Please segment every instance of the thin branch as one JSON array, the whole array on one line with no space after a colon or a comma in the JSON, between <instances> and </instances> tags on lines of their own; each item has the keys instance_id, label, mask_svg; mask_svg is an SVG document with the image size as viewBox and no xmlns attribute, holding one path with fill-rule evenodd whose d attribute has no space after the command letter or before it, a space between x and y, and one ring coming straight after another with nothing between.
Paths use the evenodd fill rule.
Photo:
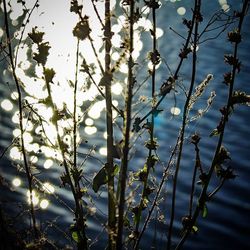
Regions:
<instances>
[{"instance_id":1,"label":"thin branch","mask_svg":"<svg viewBox=\"0 0 250 250\"><path fill-rule=\"evenodd\" d=\"M9 27L8 18L7 8L6 4L6 0L3 0L4 11L5 23L7 40L8 44L9 56L11 66L14 79L16 87L18 94L18 98L19 118L19 124L21 132L21 148L26 175L30 194L29 193L30 203L30 208L32 223L35 238L38 238L39 235L38 230L36 224L36 220L34 208L33 197L33 183L32 178L33 178L30 167L28 163L25 146L24 143L24 135L23 118L22 97L21 89L20 88L18 79L16 74L14 61L12 52L12 48L11 44Z\"/></svg>"},{"instance_id":2,"label":"thin branch","mask_svg":"<svg viewBox=\"0 0 250 250\"><path fill-rule=\"evenodd\" d=\"M117 240L117 244L116 249L118 250L122 249L123 243L123 231L124 215L125 197L126 183L127 177L128 159L130 147L129 148L130 142L130 138L131 116L132 94L134 82L133 72L133 68L134 64L132 54L134 47L134 33L133 29L134 23L134 8L135 4L134 0L131 0L130 2L129 33L129 49L128 72L128 80L126 97L125 102L125 115L124 126L123 137L124 143L122 149L122 154L121 167L119 179L120 189L119 205L118 210L118 225Z\"/></svg>"},{"instance_id":3,"label":"thin branch","mask_svg":"<svg viewBox=\"0 0 250 250\"><path fill-rule=\"evenodd\" d=\"M148 180L150 171L153 167L152 158L153 154L153 150L150 146L148 153L148 157L147 159L146 166L147 166L145 179L143 181L143 187L139 208L138 215L138 219L135 226L135 229L136 235L138 231L139 233L139 227L141 219L142 210L145 197L147 197ZM157 50L156 29L156 8L152 8L152 12L153 30L152 35L153 33L152 49L154 50L151 52L153 58L158 55L157 54ZM152 104L152 109L154 109L155 101L155 89L156 81L155 83L156 73L156 65L157 61L152 60L151 61L153 65L151 79L151 87L152 85L151 92ZM150 135L150 145L153 146L154 142L154 118L155 116L153 112L151 115L151 122L149 131ZM134 243L134 249L137 249L139 245L140 240L136 240Z\"/></svg>"},{"instance_id":4,"label":"thin branch","mask_svg":"<svg viewBox=\"0 0 250 250\"><path fill-rule=\"evenodd\" d=\"M115 229L116 223L115 212L116 214L114 191L114 174L113 151L114 144L113 133L113 126L112 103L111 81L105 83L106 117L107 139L107 164L108 186L108 238L109 236L108 244L108 248L111 250L115 249ZM111 40L112 36L111 29L111 19L110 0L105 0L105 27L104 31L105 47L105 72L103 72L103 75L111 75L112 79L112 74L110 70L111 68Z\"/></svg>"},{"instance_id":5,"label":"thin branch","mask_svg":"<svg viewBox=\"0 0 250 250\"><path fill-rule=\"evenodd\" d=\"M196 52L198 35L199 19L197 18L200 14L200 8L201 0L195 0L195 6L193 16L192 23L194 23L194 46L193 50L192 71L192 76L188 95L185 103L183 112L182 125L180 133L180 142L179 149L174 177L173 184L172 204L171 207L171 214L169 226L168 235L167 249L170 250L171 246L172 232L175 214L175 210L176 194L177 183L180 166L182 156L182 152L184 139L186 124L188 111L188 107L193 90L195 81L196 73L196 65L197 57Z\"/></svg>"},{"instance_id":6,"label":"thin branch","mask_svg":"<svg viewBox=\"0 0 250 250\"><path fill-rule=\"evenodd\" d=\"M33 6L29 13L26 21L24 25L23 24L23 29L18 43L16 51L15 60L15 68L16 68L18 53L20 45L22 41L23 36L27 25L29 22L29 20L35 8L36 8L39 1L40 0L36 0L36 1Z\"/></svg>"},{"instance_id":7,"label":"thin branch","mask_svg":"<svg viewBox=\"0 0 250 250\"><path fill-rule=\"evenodd\" d=\"M233 93L234 88L234 84L236 76L237 66L235 63L232 67L232 73L231 82L229 87L227 104L226 109L227 111L223 120L221 132L218 140L217 145L211 165L209 171L207 175L207 180L205 184L204 185L198 200L198 204L194 212L189 226L184 233L181 239L176 248L176 250L181 249L183 245L190 233L192 229L192 228L196 221L203 206L207 200L207 190L213 173L216 165L216 160L220 152L224 136L224 133L229 114L229 112L231 105L231 101ZM249 6L249 0L245 0L242 9L238 26L239 33L241 32L243 21ZM235 43L234 48L234 57L235 61L237 59L238 49L239 43Z\"/></svg>"},{"instance_id":8,"label":"thin branch","mask_svg":"<svg viewBox=\"0 0 250 250\"><path fill-rule=\"evenodd\" d=\"M105 25L103 23L98 11L95 3L95 0L91 0L91 2L97 17L104 31L105 28Z\"/></svg>"}]
</instances>

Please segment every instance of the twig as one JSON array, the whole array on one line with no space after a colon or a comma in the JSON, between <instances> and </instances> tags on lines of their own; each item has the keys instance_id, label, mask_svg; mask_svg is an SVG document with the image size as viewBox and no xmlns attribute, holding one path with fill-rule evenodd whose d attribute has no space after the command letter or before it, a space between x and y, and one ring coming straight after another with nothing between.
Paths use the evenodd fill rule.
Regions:
<instances>
[{"instance_id":1,"label":"twig","mask_svg":"<svg viewBox=\"0 0 250 250\"><path fill-rule=\"evenodd\" d=\"M154 113L152 113L151 116L151 122L149 131L150 135L150 143L151 147L149 147L148 156L147 160L146 165L147 166L145 179L143 181L143 188L140 202L138 214L138 218L136 222L135 229L136 235L139 230L139 226L140 224L143 205L145 197L147 197L148 180L150 171L153 167L152 161L153 151L152 147L154 143ZM152 8L152 12L153 30L152 29L153 38L152 45L153 43L152 49L154 50L150 53L152 53L152 57L154 57L157 55L157 51L156 44L157 46L156 39L156 8ZM151 60L151 61L153 65L151 79L152 89L151 87L152 109L154 109L155 101L155 88L156 66L157 62L153 60ZM134 241L134 249L137 249L139 244L139 240Z\"/></svg>"},{"instance_id":2,"label":"twig","mask_svg":"<svg viewBox=\"0 0 250 250\"><path fill-rule=\"evenodd\" d=\"M103 23L98 11L94 0L91 0L92 5L96 14L99 21L104 31L105 28L105 25Z\"/></svg>"},{"instance_id":3,"label":"twig","mask_svg":"<svg viewBox=\"0 0 250 250\"><path fill-rule=\"evenodd\" d=\"M195 81L196 73L196 63L197 57L196 52L197 44L198 32L198 28L200 20L199 21L198 17L200 14L200 8L201 0L195 0L195 6L193 16L192 23L194 23L194 46L193 50L192 71L192 76L188 95L185 103L183 112L182 125L180 133L180 142L179 149L174 177L173 184L173 191L172 198L171 213L169 226L168 235L167 249L170 250L171 246L171 242L173 225L175 214L175 209L176 193L177 183L180 166L182 156L182 152L184 139L186 124L187 117L188 111L188 107L192 93Z\"/></svg>"},{"instance_id":4,"label":"twig","mask_svg":"<svg viewBox=\"0 0 250 250\"><path fill-rule=\"evenodd\" d=\"M184 233L181 239L176 248L176 250L181 249L186 239L189 235L192 229L192 228L196 221L202 208L207 200L207 189L209 184L216 165L216 160L219 154L222 144L224 136L224 133L229 114L229 112L231 105L231 101L233 93L235 78L236 76L237 66L235 63L232 67L232 74L230 86L229 85L228 97L225 116L223 120L221 132L218 140L217 145L211 165L209 171L207 175L206 183L204 185L198 200L198 205L197 205L190 222L189 226ZM238 26L239 35L240 34L244 18L245 15L249 5L249 0L245 0L242 9ZM234 59L236 60L238 52L238 43L235 43L234 48Z\"/></svg>"},{"instance_id":5,"label":"twig","mask_svg":"<svg viewBox=\"0 0 250 250\"><path fill-rule=\"evenodd\" d=\"M12 48L10 39L10 35L7 10L6 4L6 0L3 0L4 11L5 21L6 32L8 45L9 55L10 62L14 79L16 87L18 94L18 98L19 118L19 124L21 132L21 137L20 135L21 141L21 148L26 175L30 194L29 193L30 203L30 208L32 223L35 238L38 238L39 235L38 230L36 224L36 220L34 208L33 197L33 183L32 179L33 177L28 163L25 146L24 143L24 135L23 118L22 99L22 95L18 79L16 74L14 61L12 53Z\"/></svg>"},{"instance_id":6,"label":"twig","mask_svg":"<svg viewBox=\"0 0 250 250\"><path fill-rule=\"evenodd\" d=\"M108 238L109 236L108 245L109 249L111 250L115 249L115 229L116 223L115 212L116 214L114 191L114 174L113 151L114 144L113 133L113 125L112 104L111 81L105 83L106 116L107 138L107 163L108 169L107 167L108 183ZM105 0L105 26L104 30L105 48L105 72L103 72L103 75L111 75L112 79L112 74L110 70L111 68L111 55L110 57L111 49L111 40L112 36L111 29L111 17L110 4L110 0Z\"/></svg>"},{"instance_id":7,"label":"twig","mask_svg":"<svg viewBox=\"0 0 250 250\"><path fill-rule=\"evenodd\" d=\"M124 143L122 149L122 154L121 167L119 179L120 189L119 203L118 212L118 221L117 244L117 250L122 249L123 241L122 237L123 235L124 211L125 201L125 195L127 175L128 161L130 138L131 116L132 107L131 109L132 99L132 94L134 81L133 72L133 68L134 64L132 54L134 47L134 33L133 29L134 23L134 4L135 6L134 0L130 0L130 10L129 25L130 23L129 32L129 49L128 72L128 80L126 97L125 102L125 113L123 137Z\"/></svg>"}]
</instances>

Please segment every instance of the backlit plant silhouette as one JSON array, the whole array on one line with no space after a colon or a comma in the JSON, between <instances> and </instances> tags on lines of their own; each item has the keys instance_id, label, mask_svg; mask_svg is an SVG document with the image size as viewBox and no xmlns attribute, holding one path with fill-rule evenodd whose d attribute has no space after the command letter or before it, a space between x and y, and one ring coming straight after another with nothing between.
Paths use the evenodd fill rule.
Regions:
<instances>
[{"instance_id":1,"label":"backlit plant silhouette","mask_svg":"<svg viewBox=\"0 0 250 250\"><path fill-rule=\"evenodd\" d=\"M1 24L3 33L1 37L1 66L4 70L0 77L9 83L11 100L17 108L12 120L16 127L12 144L1 153L1 158L9 152L10 157L20 173L26 180L29 212L31 223L30 229L31 235L24 240L24 244L27 249L37 249L56 246L57 239L52 239L40 225L38 197L45 197L39 207L47 207L49 196L53 197L65 209L72 213L72 224L62 231L70 233L72 247L79 249L94 248L96 241L89 232L88 223L94 216L105 235L107 249L138 249L144 247L140 245L155 213L158 220L167 224L164 241L167 249L180 249L189 235L198 231L199 225L199 215L206 217L208 210L207 204L222 187L225 182L236 177L234 170L228 163L232 157L223 143L225 130L233 112L238 104L249 105L250 95L236 88L235 83L241 68L241 62L238 53L242 40L242 29L249 5L249 0L242 1L242 9L230 10L227 4L204 21L202 6L205 2L197 0L190 2L190 19L183 19L183 32L170 28L184 42L176 57L176 65L168 65L168 55L162 54L159 40L163 33L157 17L162 10L162 4L159 0L138 1L134 0L112 1L80 1L74 0L70 2L69 10L76 20L72 29L74 44L67 44L70 52L69 64L53 67L52 54L55 49L47 39L46 32L39 27L30 25L34 11L40 10L39 1L33 1L32 6L24 1L11 1L3 0L1 4ZM224 72L224 86L228 91L224 106L219 108L220 116L217 127L212 131L207 131L211 138L215 136L213 157L209 166L202 165L200 141L204 135L197 132L190 136L187 132L188 125L204 117L212 105L217 92L217 85L213 86L210 94L205 93L213 80L213 72L207 72L200 83L197 79L199 52L208 40L225 37L232 46L231 54L224 54L224 61L228 68L228 72ZM183 147L190 147L190 143L194 147L193 154L194 164L190 180L190 191L188 195L187 213L182 216L181 238L176 242L173 241L176 204L178 198L177 189L180 180L179 173L183 163ZM173 107L171 111L173 116L181 114L181 120L174 145L168 145L157 132L157 119L166 111L163 103L168 97L175 98L176 93L183 96L182 108ZM55 165L57 178L60 183L60 192L55 191L53 187L43 176L51 165ZM107 216L99 220L97 201L104 193L107 206ZM189 64L190 75L184 80L180 72L184 64ZM59 194L67 189L71 194L71 201L66 201ZM64 79L60 75L60 67L74 73ZM14 9L24 9L18 18L13 20ZM162 155L158 149L164 147L169 149ZM217 181L219 186L211 187L211 180ZM87 7L94 10L90 17L86 11ZM195 107L199 101L203 106L202 110ZM165 75L158 78L161 69L164 69ZM104 128L104 138L99 138L102 128ZM171 213L163 214L166 205ZM170 193L165 197L165 189ZM102 142L102 147L95 142ZM59 43L64 43L64 37ZM145 41L147 46L143 48Z\"/></svg>"}]
</instances>

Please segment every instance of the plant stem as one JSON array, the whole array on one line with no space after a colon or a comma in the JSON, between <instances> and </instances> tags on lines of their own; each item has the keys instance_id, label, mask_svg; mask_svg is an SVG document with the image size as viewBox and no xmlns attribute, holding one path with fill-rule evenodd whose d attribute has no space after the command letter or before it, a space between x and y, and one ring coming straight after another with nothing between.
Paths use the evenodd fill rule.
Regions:
<instances>
[{"instance_id":1,"label":"plant stem","mask_svg":"<svg viewBox=\"0 0 250 250\"><path fill-rule=\"evenodd\" d=\"M22 96L21 89L19 85L19 81L16 74L15 67L15 63L13 58L11 42L10 35L7 10L6 1L7 0L3 0L4 12L5 20L5 24L7 40L8 45L9 57L13 75L16 87L18 93L18 97L19 119L19 123L21 134L20 136L21 140L21 151L22 153L25 170L26 175L28 183L28 186L30 194L29 196L30 200L30 210L33 229L34 234L35 238L38 238L39 234L36 224L36 220L34 207L33 198L33 183L31 170L28 163L25 146L24 143L24 136L23 117L22 100Z\"/></svg>"},{"instance_id":2,"label":"plant stem","mask_svg":"<svg viewBox=\"0 0 250 250\"><path fill-rule=\"evenodd\" d=\"M74 102L73 107L74 105L73 116L73 162L74 168L77 168L77 143L76 139L77 135L77 125L76 110L77 106L76 104L77 96L77 92L78 76L78 72L79 54L79 38L77 42L76 60L75 78L74 89Z\"/></svg>"},{"instance_id":3,"label":"plant stem","mask_svg":"<svg viewBox=\"0 0 250 250\"><path fill-rule=\"evenodd\" d=\"M200 163L199 148L197 144L195 144L196 158L196 160L193 172L192 183L190 196L189 209L189 215L191 219L192 214L193 204L193 200L195 188L195 183L197 171L197 169L201 169Z\"/></svg>"},{"instance_id":4,"label":"plant stem","mask_svg":"<svg viewBox=\"0 0 250 250\"><path fill-rule=\"evenodd\" d=\"M74 100L73 121L73 167L76 171L78 167L77 160L77 131L78 119L76 110L77 106L76 104L77 98L78 75L79 59L79 46L80 42L78 38L77 42L76 59L75 74L74 95ZM78 181L74 181L76 197L77 198L76 205L77 203L76 208L77 208L76 213L78 218L79 228L78 237L80 240L78 243L78 249L86 249L88 248L87 244L87 240L85 234L85 225L83 209L80 193L81 193L80 180L80 178ZM83 236L80 235L83 234Z\"/></svg>"},{"instance_id":5,"label":"plant stem","mask_svg":"<svg viewBox=\"0 0 250 250\"><path fill-rule=\"evenodd\" d=\"M165 98L167 94L168 93L164 93L161 97L157 102L153 109L150 110L144 117L140 119L140 123L137 124L139 125L149 117L159 106ZM194 25L194 13L193 15L191 25L191 27L189 29L186 41L183 47L183 51L186 51L189 47L192 34ZM174 74L173 79L177 80L178 78L179 72L182 66L183 62L185 58L183 57L181 57L178 65Z\"/></svg>"},{"instance_id":6,"label":"plant stem","mask_svg":"<svg viewBox=\"0 0 250 250\"><path fill-rule=\"evenodd\" d=\"M81 199L79 199L77 191L77 185L74 181L70 172L70 166L69 166L65 156L66 152L65 146L63 142L59 133L59 129L58 120L56 120L55 123L56 131L56 135L59 149L62 156L62 164L63 164L66 175L68 178L71 191L72 192L75 204L75 217L79 241L77 244L77 248L80 250L80 249L84 250L88 249L87 238L85 234L85 229L86 227L83 215L83 208L81 204ZM58 112L57 108L53 105L53 101L52 96L50 85L47 81L46 86L49 98L51 101L53 112L55 116ZM45 68L44 66L44 70L45 72Z\"/></svg>"},{"instance_id":7,"label":"plant stem","mask_svg":"<svg viewBox=\"0 0 250 250\"><path fill-rule=\"evenodd\" d=\"M135 228L136 236L138 231L139 233L139 227L141 219L142 209L144 205L144 199L145 199L148 186L148 181L150 169L153 167L151 157L152 159L152 148L149 148L148 155L148 159L146 163L147 167L147 170L145 178L143 181L143 187L139 208L138 215L138 219L136 223ZM155 82L156 70L156 66L155 62L152 61L153 65L152 71L151 82L151 90L152 106L152 110L155 110ZM156 47L157 43L156 42L156 9L152 7L152 11L153 31L153 39L152 43L153 45L152 52L155 56L157 51ZM154 140L154 113L151 114L151 118L150 131L149 129L150 135L150 142L151 146L153 146ZM139 246L139 242L136 237L134 244L134 248L135 250Z\"/></svg>"},{"instance_id":8,"label":"plant stem","mask_svg":"<svg viewBox=\"0 0 250 250\"><path fill-rule=\"evenodd\" d=\"M202 190L195 210L193 215L189 226L183 235L181 239L176 248L176 250L181 248L183 245L186 239L189 235L192 229L192 228L196 221L203 206L207 200L207 189L209 184L216 165L216 160L219 154L222 144L224 136L224 133L229 114L229 112L231 105L231 101L233 93L235 79L236 75L237 65L233 65L232 68L232 74L230 86L229 88L227 104L226 109L225 116L223 120L222 128L218 141L215 153L207 176L207 180ZM239 22L238 26L238 30L240 34L241 32L242 25L247 9L248 11L249 0L245 0L243 4L243 5ZM237 57L238 47L238 43L235 43L234 50L234 58L236 61Z\"/></svg>"},{"instance_id":9,"label":"plant stem","mask_svg":"<svg viewBox=\"0 0 250 250\"><path fill-rule=\"evenodd\" d=\"M123 240L122 238L123 234L124 209L125 203L125 195L127 175L128 162L128 158L130 147L129 148L130 140L131 114L132 108L132 97L133 93L132 92L134 83L133 70L134 63L132 58L134 34L133 30L134 18L134 4L135 6L134 0L131 0L130 5L130 10L129 25L130 23L129 32L129 49L128 72L128 80L126 97L125 102L125 116L124 121L123 140L124 142L122 150L122 154L121 167L119 179L120 191L119 201L118 214L118 220L117 243L117 250L122 250Z\"/></svg>"},{"instance_id":10,"label":"plant stem","mask_svg":"<svg viewBox=\"0 0 250 250\"><path fill-rule=\"evenodd\" d=\"M172 152L167 165L164 171L163 176L159 185L158 189L151 207L148 213L148 215L143 226L141 231L137 239L138 243L135 244L138 246L141 238L143 234L146 229L149 222L152 214L156 205L162 189L166 179L167 178L170 165L178 147L179 137L178 137L174 148ZM185 45L184 44L183 50L184 50L188 49L194 25L194 14L193 16L191 26L188 33ZM157 103L154 108L149 111L144 117L140 119L140 123L141 123L151 114L156 110L163 100L165 98L166 94L164 94ZM184 59L185 58L181 57L178 65L174 75L174 79L177 79L178 77L179 72L183 63Z\"/></svg>"},{"instance_id":11,"label":"plant stem","mask_svg":"<svg viewBox=\"0 0 250 250\"><path fill-rule=\"evenodd\" d=\"M106 106L106 116L107 138L107 157L108 191L108 226L109 240L108 245L110 250L115 248L115 227L116 223L115 216L116 208L115 208L114 185L114 179L113 148L114 142L113 135L113 127L112 104L111 82L107 82L105 86ZM112 36L111 31L111 19L110 4L110 0L105 0L105 27L104 31L105 45L105 74L111 74L110 70L111 58L110 54L111 50L111 40Z\"/></svg>"},{"instance_id":12,"label":"plant stem","mask_svg":"<svg viewBox=\"0 0 250 250\"><path fill-rule=\"evenodd\" d=\"M195 16L194 23L195 21L194 28L194 44L193 49L192 70L192 76L188 95L185 104L183 114L181 131L180 132L180 139L179 150L177 159L176 168L173 181L173 192L172 197L171 214L168 233L167 249L170 250L171 246L171 241L172 235L173 225L175 214L175 209L176 193L177 183L180 166L182 154L183 145L185 132L186 124L188 109L189 102L191 97L195 81L196 73L196 63L197 57L196 52L197 44L198 32L199 20L197 20L196 16L201 13L200 12L200 8L201 0L195 0L195 6L193 15Z\"/></svg>"}]
</instances>

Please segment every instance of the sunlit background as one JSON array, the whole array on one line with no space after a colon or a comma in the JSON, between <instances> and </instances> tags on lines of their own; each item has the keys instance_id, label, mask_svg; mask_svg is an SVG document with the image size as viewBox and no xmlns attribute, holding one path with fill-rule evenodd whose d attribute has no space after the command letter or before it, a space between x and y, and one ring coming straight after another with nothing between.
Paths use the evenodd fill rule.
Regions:
<instances>
[{"instance_id":1,"label":"sunlit background","mask_svg":"<svg viewBox=\"0 0 250 250\"><path fill-rule=\"evenodd\" d=\"M24 137L25 147L29 155L29 162L33 169L35 180L33 203L37 210L45 210L51 213L50 218L66 223L72 223L72 200L71 193L62 187L59 177L62 172L60 165L62 157L55 145L57 140L56 128L52 121L54 111L46 103L47 94L43 77L43 68L35 63L30 53L37 50L36 45L32 44L28 36L34 27L41 32L45 32L44 41L48 41L51 47L46 66L55 70L56 74L51 85L53 103L62 114L66 114L60 122L59 133L65 144L72 148L73 132L74 89L71 83L75 81L76 67L77 39L71 34L78 20L78 16L70 11L70 0L44 0L39 2L39 7L34 9L29 19L19 19L25 13L21 2L12 0L8 8L12 10L9 16L13 27L13 36L17 41L22 37L22 42L14 48L17 75L23 84L24 96L27 107L23 122L25 129ZM91 191L91 181L93 176L105 162L107 133L105 129L105 101L87 74L80 70L83 59L90 65L96 66L92 76L96 83L100 82L102 74L90 42L88 39L80 42L79 49L80 53L79 58L76 117L78 122L77 140L78 146L78 162L86 173L84 183ZM21 164L22 156L16 139L20 137L19 118L17 103L18 95L12 82L11 74L6 64L0 67L3 71L1 76L0 97L1 130L6 132L0 136L1 153L7 148L5 155L11 162L1 159L0 173L10 182L20 201L31 202L29 193ZM182 24L182 18L191 18L191 5L186 1L176 0L162 1L156 32L158 46L163 59L157 67L157 85L158 89L177 64L179 50L183 42L182 38L170 30L170 26L185 36L186 32ZM152 27L149 9L144 7L140 20L134 25L134 44L133 59L139 64L135 67L138 72L138 86L142 86L134 96L133 115L144 114L151 108L150 83L148 70L153 69L147 54L152 48L150 31ZM162 157L162 166L166 162L165 153L169 153L177 135L181 120L183 99L181 90L176 90L163 104L164 112L156 120L156 131L161 147L158 154ZM88 213L92 216L88 222L91 234L102 239L103 229L101 223L105 223L107 217L106 192L103 188L95 201L86 198ZM120 10L118 1L111 1L112 8L116 8L118 14L112 18L112 29L113 35L111 56L113 66L119 60L123 51L124 36L127 24L125 11ZM213 73L215 82L221 81L224 68L220 66L214 66L213 58L219 50L223 59L224 40L220 44L213 41L198 49L204 53L204 47L207 46L208 51L216 51L214 55L206 53L198 64L202 69L198 73L198 83L202 82L208 74ZM103 31L90 0L83 0L83 15L89 16L92 40L102 66L104 66ZM113 105L121 110L124 106L123 100L127 79L126 56L120 63L112 83ZM220 249L215 247L220 240L234 234L234 230L226 230L228 221L226 217L220 221L220 216L210 216L208 223L202 230L210 235L214 231L225 232L216 238L212 249ZM187 137L198 130L206 132L215 128L220 114L207 115L202 121L196 121L188 127ZM184 152L184 171L182 175L184 181L179 190L182 200L177 205L182 208L187 200L185 190L189 185L187 165L193 164L192 148ZM132 151L133 170L144 164L145 155L137 148L143 145L146 137L142 134L131 141L137 146ZM246 152L247 143L234 144L234 150L241 160L239 171L250 177L249 171L245 169L250 160ZM228 14L231 10L231 6L238 8L240 4L234 1L218 0L208 4L208 13L221 9ZM241 207L245 212L250 210L249 202L239 198L229 203L227 197L220 197L225 204L231 204L234 210L227 210L229 216L234 215L233 211ZM121 138L121 127L122 121L118 113L113 110L115 142L119 142ZM209 141L207 136L203 145L209 152L204 152L204 165L209 166L214 141ZM187 249L200 249L206 237L192 240ZM240 189L227 189L228 196L240 193L241 189L248 187L246 180L241 178ZM187 65L181 73L181 79L190 80L190 73ZM213 88L209 87L200 109L196 111L203 110ZM104 11L102 1L97 1L96 5L102 19ZM221 210L222 204L217 202L211 209L211 213ZM165 223L159 225L159 239L163 239L162 228L166 231ZM36 1L27 1L25 5L27 9L32 9ZM1 21L0 39L4 39L4 25ZM235 116L242 120L246 111L242 110ZM248 245L245 234L242 234L242 246ZM218 100L213 109L218 110L223 101ZM241 134L249 134L247 127L242 127ZM241 135L237 134L232 138L226 140L228 144ZM41 119L31 113L29 107L36 111ZM242 79L246 78L247 67L243 70ZM225 96L225 91L219 88L218 94ZM156 169L156 174L161 177L162 169ZM152 227L147 234L153 237L154 231ZM46 225L43 214L40 223ZM230 124L232 128L237 127L237 122ZM183 211L178 211L178 218L182 216ZM25 28L20 26L20 22L25 23ZM164 214L162 209L158 215ZM233 227L238 228L232 221ZM179 223L175 229L180 228ZM143 244L148 243L147 238Z\"/></svg>"}]
</instances>

